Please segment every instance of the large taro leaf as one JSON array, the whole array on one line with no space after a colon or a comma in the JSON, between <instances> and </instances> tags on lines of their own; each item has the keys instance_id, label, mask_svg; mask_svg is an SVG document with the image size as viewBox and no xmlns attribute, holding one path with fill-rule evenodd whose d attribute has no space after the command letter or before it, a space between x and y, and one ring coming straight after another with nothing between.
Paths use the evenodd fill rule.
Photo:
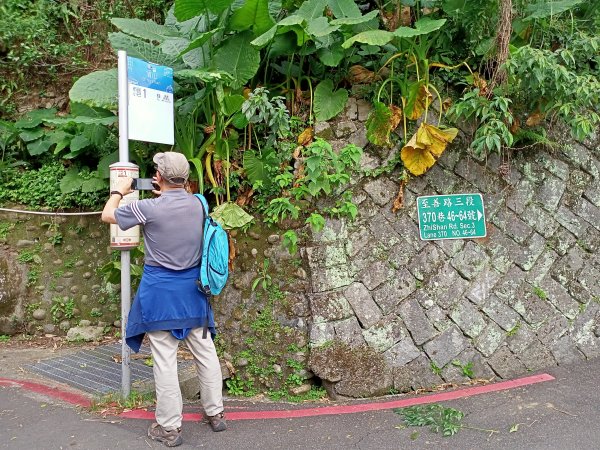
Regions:
<instances>
[{"instance_id":1,"label":"large taro leaf","mask_svg":"<svg viewBox=\"0 0 600 450\"><path fill-rule=\"evenodd\" d=\"M385 45L391 41L394 37L393 33L383 30L369 30L357 34L351 37L345 41L342 45L343 48L349 48L356 42L365 43L365 44L381 46Z\"/></svg>"},{"instance_id":2,"label":"large taro leaf","mask_svg":"<svg viewBox=\"0 0 600 450\"><path fill-rule=\"evenodd\" d=\"M389 126L392 114L386 105L380 102L375 102L366 122L367 134L368 140L372 143L379 146L388 146L392 144L389 139L390 131L390 126Z\"/></svg>"},{"instance_id":3,"label":"large taro leaf","mask_svg":"<svg viewBox=\"0 0 600 450\"><path fill-rule=\"evenodd\" d=\"M268 170L269 167L276 166L278 162L275 153L272 148L267 148L260 153L250 150L244 151L243 166L246 176L253 186L260 185L264 188L268 188L274 182Z\"/></svg>"},{"instance_id":4,"label":"large taro leaf","mask_svg":"<svg viewBox=\"0 0 600 450\"><path fill-rule=\"evenodd\" d=\"M296 12L296 14L308 20L314 19L318 17L322 17L324 13L325 9L327 5L327 0L310 0L302 2L300 8Z\"/></svg>"},{"instance_id":5,"label":"large taro leaf","mask_svg":"<svg viewBox=\"0 0 600 450\"><path fill-rule=\"evenodd\" d=\"M72 193L78 191L81 187L84 181L79 175L77 168L72 167L61 180L59 184L60 189L63 194Z\"/></svg>"},{"instance_id":6,"label":"large taro leaf","mask_svg":"<svg viewBox=\"0 0 600 450\"><path fill-rule=\"evenodd\" d=\"M106 109L98 108L93 108L87 105L80 103L70 102L70 115L76 118L79 116L83 116L89 118L99 118L112 117L116 118L115 114L111 111Z\"/></svg>"},{"instance_id":7,"label":"large taro leaf","mask_svg":"<svg viewBox=\"0 0 600 450\"><path fill-rule=\"evenodd\" d=\"M526 13L531 13L522 20L527 21L536 19L540 19L548 17L551 17L569 10L584 2L582 0L544 0L536 3L527 5L526 8Z\"/></svg>"},{"instance_id":8,"label":"large taro leaf","mask_svg":"<svg viewBox=\"0 0 600 450\"><path fill-rule=\"evenodd\" d=\"M232 88L236 89L242 86L255 75L258 70L260 63L260 52L250 44L251 33L245 32L237 34L226 41L217 51L214 58L216 68L232 75L233 79L230 84Z\"/></svg>"},{"instance_id":9,"label":"large taro leaf","mask_svg":"<svg viewBox=\"0 0 600 450\"><path fill-rule=\"evenodd\" d=\"M236 31L243 31L251 28L253 30L254 36L260 36L271 28L275 23L270 15L269 10L268 0L247 0L242 7L234 11L230 19L229 24L231 28Z\"/></svg>"},{"instance_id":10,"label":"large taro leaf","mask_svg":"<svg viewBox=\"0 0 600 450\"><path fill-rule=\"evenodd\" d=\"M320 17L308 21L306 30L308 34L312 37L322 38L331 34L339 29L339 26L331 26L327 18L325 17Z\"/></svg>"},{"instance_id":11,"label":"large taro leaf","mask_svg":"<svg viewBox=\"0 0 600 450\"><path fill-rule=\"evenodd\" d=\"M146 21L135 18L136 19L122 18L113 18L110 22L120 30L129 35L142 39L150 41L155 41L161 43L168 37L180 36L177 31L163 25L160 25L150 20Z\"/></svg>"},{"instance_id":12,"label":"large taro leaf","mask_svg":"<svg viewBox=\"0 0 600 450\"><path fill-rule=\"evenodd\" d=\"M81 188L82 192L85 193L96 192L108 188L108 181L98 177L93 177L84 181Z\"/></svg>"},{"instance_id":13,"label":"large taro leaf","mask_svg":"<svg viewBox=\"0 0 600 450\"><path fill-rule=\"evenodd\" d=\"M210 215L215 220L225 229L241 228L252 221L253 217L244 211L237 203L227 202L216 207Z\"/></svg>"},{"instance_id":14,"label":"large taro leaf","mask_svg":"<svg viewBox=\"0 0 600 450\"><path fill-rule=\"evenodd\" d=\"M317 51L317 55L320 61L325 65L331 67L337 67L341 62L344 58L346 54L345 50L338 44L331 47L327 47L321 48Z\"/></svg>"},{"instance_id":15,"label":"large taro leaf","mask_svg":"<svg viewBox=\"0 0 600 450\"><path fill-rule=\"evenodd\" d=\"M408 119L412 120L416 120L422 115L426 108L428 102L431 103L432 96L423 80L412 84L409 88L409 94L405 108L405 112Z\"/></svg>"},{"instance_id":16,"label":"large taro leaf","mask_svg":"<svg viewBox=\"0 0 600 450\"><path fill-rule=\"evenodd\" d=\"M48 124L55 125L80 124L110 125L117 122L118 117L113 115L112 117L93 117L79 116L59 117L45 120L44 122Z\"/></svg>"},{"instance_id":17,"label":"large taro leaf","mask_svg":"<svg viewBox=\"0 0 600 450\"><path fill-rule=\"evenodd\" d=\"M379 146L391 146L390 134L398 125L401 119L402 115L401 109L394 105L387 106L380 102L375 102L373 109L370 113L366 123L368 140L372 143Z\"/></svg>"},{"instance_id":18,"label":"large taro leaf","mask_svg":"<svg viewBox=\"0 0 600 450\"><path fill-rule=\"evenodd\" d=\"M40 155L48 151L53 144L52 140L46 139L38 139L38 140L28 143L27 146L28 151L31 156L35 156Z\"/></svg>"},{"instance_id":19,"label":"large taro leaf","mask_svg":"<svg viewBox=\"0 0 600 450\"><path fill-rule=\"evenodd\" d=\"M275 25L252 41L251 44L256 47L261 48L265 46L270 42L273 40L276 35L278 27L279 26Z\"/></svg>"},{"instance_id":20,"label":"large taro leaf","mask_svg":"<svg viewBox=\"0 0 600 450\"><path fill-rule=\"evenodd\" d=\"M299 47L304 44L308 39L303 27L306 19L294 13L293 15L287 16L275 25L252 41L251 44L256 47L261 48L263 47L275 39L276 35L286 33L292 30L296 35L296 42Z\"/></svg>"},{"instance_id":21,"label":"large taro leaf","mask_svg":"<svg viewBox=\"0 0 600 450\"><path fill-rule=\"evenodd\" d=\"M44 136L44 130L40 128L36 128L38 129L30 130L25 130L20 133L19 134L20 139L25 142L32 142Z\"/></svg>"},{"instance_id":22,"label":"large taro leaf","mask_svg":"<svg viewBox=\"0 0 600 450\"><path fill-rule=\"evenodd\" d=\"M98 164L97 171L98 175L102 178L109 178L110 174L110 165L119 161L119 155L118 151L114 151L114 152L110 154L105 156L100 160Z\"/></svg>"},{"instance_id":23,"label":"large taro leaf","mask_svg":"<svg viewBox=\"0 0 600 450\"><path fill-rule=\"evenodd\" d=\"M191 19L197 16L203 15L209 12L218 14L226 10L233 2L233 0L176 0L174 7L174 14L178 21L181 22Z\"/></svg>"},{"instance_id":24,"label":"large taro leaf","mask_svg":"<svg viewBox=\"0 0 600 450\"><path fill-rule=\"evenodd\" d=\"M200 81L207 84L219 82L229 82L233 80L232 76L228 73L220 71L210 71L203 69L185 69L174 72L174 76L179 79L183 80Z\"/></svg>"},{"instance_id":25,"label":"large taro leaf","mask_svg":"<svg viewBox=\"0 0 600 450\"><path fill-rule=\"evenodd\" d=\"M401 158L406 168L414 175L418 176L424 173L435 164L437 160L445 150L448 143L452 142L458 133L458 129L454 128L444 129L444 130L428 124L422 123L417 131L411 138L407 144L401 149Z\"/></svg>"},{"instance_id":26,"label":"large taro leaf","mask_svg":"<svg viewBox=\"0 0 600 450\"><path fill-rule=\"evenodd\" d=\"M244 103L245 99L242 95L235 94L233 95L228 95L223 98L223 111L226 116L230 116L240 111L243 103Z\"/></svg>"},{"instance_id":27,"label":"large taro leaf","mask_svg":"<svg viewBox=\"0 0 600 450\"><path fill-rule=\"evenodd\" d=\"M375 10L368 13L363 16L355 17L338 18L331 21L331 25L355 25L364 24L372 20L379 14L379 10Z\"/></svg>"},{"instance_id":28,"label":"large taro leaf","mask_svg":"<svg viewBox=\"0 0 600 450\"><path fill-rule=\"evenodd\" d=\"M22 118L15 123L15 126L20 129L29 129L34 128L41 124L46 120L55 117L57 111L56 108L52 108L48 109L40 109L31 111Z\"/></svg>"},{"instance_id":29,"label":"large taro leaf","mask_svg":"<svg viewBox=\"0 0 600 450\"><path fill-rule=\"evenodd\" d=\"M172 57L176 57L181 55L184 50L190 45L190 41L188 39L181 37L171 37L166 39L161 43L160 48L162 52Z\"/></svg>"},{"instance_id":30,"label":"large taro leaf","mask_svg":"<svg viewBox=\"0 0 600 450\"><path fill-rule=\"evenodd\" d=\"M76 157L84 150L91 145L90 141L85 135L78 134L70 141L69 148L70 152L63 157L66 159L72 159Z\"/></svg>"},{"instance_id":31,"label":"large taro leaf","mask_svg":"<svg viewBox=\"0 0 600 450\"><path fill-rule=\"evenodd\" d=\"M117 33L109 33L109 40L113 49L126 51L129 56L160 65L163 65L175 68L181 67L181 63L177 61L177 56L168 54L162 51L161 47L153 44L142 39L119 32Z\"/></svg>"},{"instance_id":32,"label":"large taro leaf","mask_svg":"<svg viewBox=\"0 0 600 450\"><path fill-rule=\"evenodd\" d=\"M118 103L118 95L117 72L116 68L105 71L96 71L82 77L76 81L69 92L70 102L78 102L93 107L97 107L116 111Z\"/></svg>"},{"instance_id":33,"label":"large taro leaf","mask_svg":"<svg viewBox=\"0 0 600 450\"><path fill-rule=\"evenodd\" d=\"M361 12L359 8L354 0L329 0L328 5L331 10L333 14L336 18L340 18L361 17Z\"/></svg>"},{"instance_id":34,"label":"large taro leaf","mask_svg":"<svg viewBox=\"0 0 600 450\"><path fill-rule=\"evenodd\" d=\"M100 148L104 145L109 137L109 129L105 126L98 124L86 124L83 129L83 133L95 147Z\"/></svg>"},{"instance_id":35,"label":"large taro leaf","mask_svg":"<svg viewBox=\"0 0 600 450\"><path fill-rule=\"evenodd\" d=\"M182 56L195 49L202 47L205 43L209 41L215 33L222 31L222 27L217 27L217 28L199 35L191 42L190 41L188 45L181 49L179 49L178 55ZM168 53L168 50L163 49L164 52Z\"/></svg>"},{"instance_id":36,"label":"large taro leaf","mask_svg":"<svg viewBox=\"0 0 600 450\"><path fill-rule=\"evenodd\" d=\"M400 27L393 32L394 36L405 38L409 38L430 33L437 30L442 27L445 23L447 19L440 19L434 20L428 17L423 17L415 23L415 28L407 27Z\"/></svg>"},{"instance_id":37,"label":"large taro leaf","mask_svg":"<svg viewBox=\"0 0 600 450\"><path fill-rule=\"evenodd\" d=\"M334 117L344 109L348 99L348 91L342 88L336 91L333 90L333 82L329 79L321 81L315 90L314 97L314 110L315 116L318 121L325 121Z\"/></svg>"}]
</instances>

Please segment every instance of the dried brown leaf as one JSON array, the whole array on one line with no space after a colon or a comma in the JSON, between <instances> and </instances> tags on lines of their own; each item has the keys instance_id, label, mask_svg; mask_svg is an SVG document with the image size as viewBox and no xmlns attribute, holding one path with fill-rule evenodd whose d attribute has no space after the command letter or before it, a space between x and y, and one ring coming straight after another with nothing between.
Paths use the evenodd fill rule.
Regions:
<instances>
[{"instance_id":1,"label":"dried brown leaf","mask_svg":"<svg viewBox=\"0 0 600 450\"><path fill-rule=\"evenodd\" d=\"M354 65L349 68L347 79L348 82L352 84L368 84L379 80L380 78L376 73L367 69L362 66L358 65Z\"/></svg>"},{"instance_id":2,"label":"dried brown leaf","mask_svg":"<svg viewBox=\"0 0 600 450\"><path fill-rule=\"evenodd\" d=\"M406 182L403 180L400 184L398 193L393 203L392 210L393 213L395 213L399 210L404 208L404 190Z\"/></svg>"},{"instance_id":3,"label":"dried brown leaf","mask_svg":"<svg viewBox=\"0 0 600 450\"><path fill-rule=\"evenodd\" d=\"M538 110L531 114L529 116L526 121L526 125L530 127L534 127L539 125L542 121L544 118L544 114L542 113Z\"/></svg>"},{"instance_id":4,"label":"dried brown leaf","mask_svg":"<svg viewBox=\"0 0 600 450\"><path fill-rule=\"evenodd\" d=\"M390 120L390 129L391 131L395 130L398 126L402 119L403 112L401 108L395 105L390 104L389 107L392 113Z\"/></svg>"}]
</instances>

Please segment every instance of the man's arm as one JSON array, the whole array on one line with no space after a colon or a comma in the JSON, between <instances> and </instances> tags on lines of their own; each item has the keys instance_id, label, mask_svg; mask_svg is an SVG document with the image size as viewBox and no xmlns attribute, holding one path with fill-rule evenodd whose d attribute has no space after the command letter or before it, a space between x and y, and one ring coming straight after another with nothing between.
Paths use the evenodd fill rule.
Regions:
<instances>
[{"instance_id":1,"label":"man's arm","mask_svg":"<svg viewBox=\"0 0 600 450\"><path fill-rule=\"evenodd\" d=\"M117 224L114 212L118 207L121 199L124 196L134 191L131 188L132 178L128 177L122 177L117 182L116 188L113 192L118 192L122 195L115 193L111 194L102 212L101 219L104 222L112 224Z\"/></svg>"}]
</instances>

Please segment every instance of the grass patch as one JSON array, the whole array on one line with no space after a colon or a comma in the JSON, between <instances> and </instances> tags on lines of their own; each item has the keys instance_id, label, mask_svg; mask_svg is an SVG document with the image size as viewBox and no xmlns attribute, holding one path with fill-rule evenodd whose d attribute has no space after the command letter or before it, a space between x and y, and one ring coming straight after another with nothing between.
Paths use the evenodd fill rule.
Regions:
<instances>
[{"instance_id":1,"label":"grass patch","mask_svg":"<svg viewBox=\"0 0 600 450\"><path fill-rule=\"evenodd\" d=\"M155 404L155 396L154 392L142 392L132 391L127 398L123 398L119 393L110 393L96 400L93 400L90 409L91 411L105 415L118 414L124 410L142 408L151 406Z\"/></svg>"}]
</instances>

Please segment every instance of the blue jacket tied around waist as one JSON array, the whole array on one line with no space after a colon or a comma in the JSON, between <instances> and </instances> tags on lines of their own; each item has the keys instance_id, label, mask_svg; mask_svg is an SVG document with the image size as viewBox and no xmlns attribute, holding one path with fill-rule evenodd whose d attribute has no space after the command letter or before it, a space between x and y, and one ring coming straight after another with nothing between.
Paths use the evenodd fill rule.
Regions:
<instances>
[{"instance_id":1,"label":"blue jacket tied around waist","mask_svg":"<svg viewBox=\"0 0 600 450\"><path fill-rule=\"evenodd\" d=\"M176 338L181 339L185 338L190 329L207 326L213 338L216 334L213 311L205 295L198 290L196 283L198 275L198 266L183 270L174 270L156 266L145 265L142 278L131 308L126 328L126 343L135 352L139 351L145 332L161 330L171 331Z\"/></svg>"}]
</instances>

